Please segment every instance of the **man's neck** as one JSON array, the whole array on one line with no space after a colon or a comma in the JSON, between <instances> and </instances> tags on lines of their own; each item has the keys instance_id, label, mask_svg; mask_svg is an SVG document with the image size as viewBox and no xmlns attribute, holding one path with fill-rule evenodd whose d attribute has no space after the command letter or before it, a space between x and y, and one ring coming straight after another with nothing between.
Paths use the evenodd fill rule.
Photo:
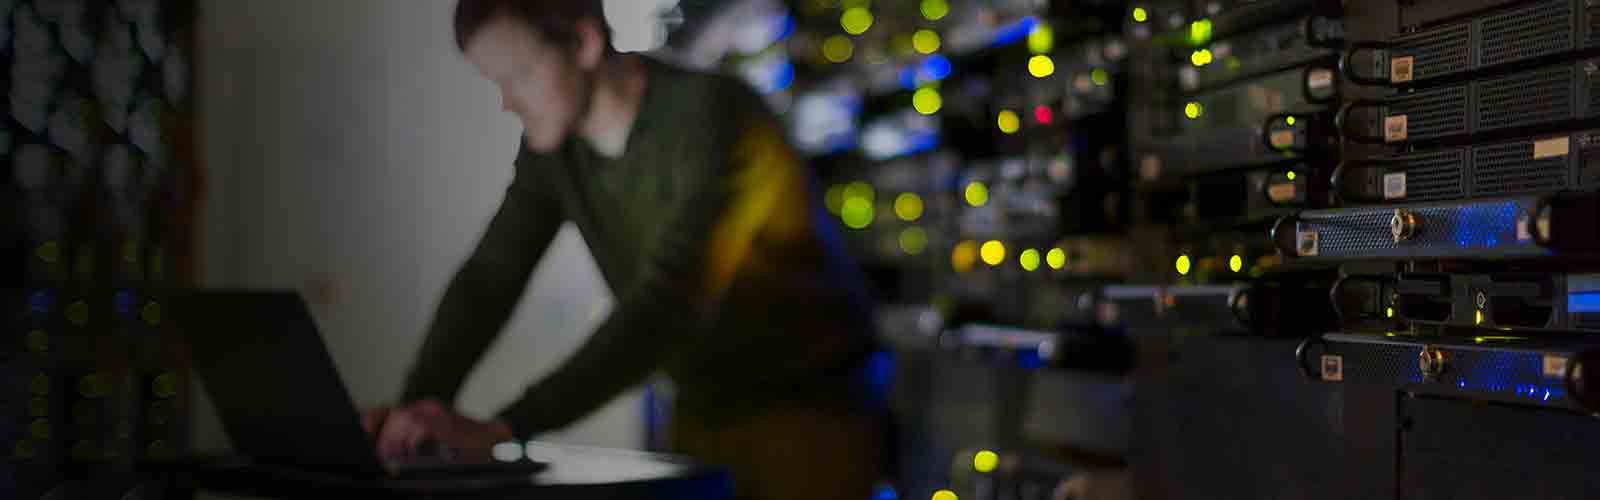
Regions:
<instances>
[{"instance_id":1,"label":"man's neck","mask_svg":"<svg viewBox=\"0 0 1600 500\"><path fill-rule=\"evenodd\" d=\"M579 124L579 134L599 154L608 158L619 158L626 152L627 142L640 109L645 89L649 85L643 60L631 55L613 55L594 74L594 93L587 114Z\"/></svg>"}]
</instances>

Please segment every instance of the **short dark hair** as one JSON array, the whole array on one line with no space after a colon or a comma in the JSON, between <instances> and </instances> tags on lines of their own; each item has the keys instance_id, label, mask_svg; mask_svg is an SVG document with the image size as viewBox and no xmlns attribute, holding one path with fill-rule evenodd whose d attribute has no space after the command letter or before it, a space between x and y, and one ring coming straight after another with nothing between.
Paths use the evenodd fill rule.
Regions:
<instances>
[{"instance_id":1,"label":"short dark hair","mask_svg":"<svg viewBox=\"0 0 1600 500\"><path fill-rule=\"evenodd\" d=\"M578 41L576 26L579 20L588 19L594 21L601 30L606 53L610 51L610 35L604 15L601 0L459 0L454 15L455 38L459 49L464 51L471 38L497 17L503 15L528 25L538 36L565 49L575 47Z\"/></svg>"}]
</instances>

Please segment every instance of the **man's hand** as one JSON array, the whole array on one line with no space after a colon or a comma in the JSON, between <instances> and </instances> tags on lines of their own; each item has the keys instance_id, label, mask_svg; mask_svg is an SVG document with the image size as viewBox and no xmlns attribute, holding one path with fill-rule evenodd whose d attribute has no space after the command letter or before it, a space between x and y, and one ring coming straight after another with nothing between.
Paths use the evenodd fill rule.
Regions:
<instances>
[{"instance_id":1,"label":"man's hand","mask_svg":"<svg viewBox=\"0 0 1600 500\"><path fill-rule=\"evenodd\" d=\"M458 453L486 457L494 444L514 440L509 425L501 421L482 422L459 415L436 400L428 399L398 408L375 408L363 413L363 425L371 432L377 431L378 455L386 459L417 456L423 442L435 441L443 447Z\"/></svg>"}]
</instances>

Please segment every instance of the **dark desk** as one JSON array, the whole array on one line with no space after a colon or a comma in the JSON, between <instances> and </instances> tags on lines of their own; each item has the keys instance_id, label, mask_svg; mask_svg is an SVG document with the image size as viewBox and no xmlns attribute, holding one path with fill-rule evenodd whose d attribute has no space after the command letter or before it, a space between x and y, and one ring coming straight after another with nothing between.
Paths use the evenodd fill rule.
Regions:
<instances>
[{"instance_id":1,"label":"dark desk","mask_svg":"<svg viewBox=\"0 0 1600 500\"><path fill-rule=\"evenodd\" d=\"M496 499L552 498L569 499L692 499L723 500L732 498L732 484L729 475L721 468L689 464L674 457L639 452L543 444L529 445L527 453L531 458L551 464L549 470L530 476L526 486L482 488L467 481L399 480L378 479L366 480L252 464L245 460L234 458L205 459L195 462L192 479L196 492L271 498L367 498Z\"/></svg>"}]
</instances>

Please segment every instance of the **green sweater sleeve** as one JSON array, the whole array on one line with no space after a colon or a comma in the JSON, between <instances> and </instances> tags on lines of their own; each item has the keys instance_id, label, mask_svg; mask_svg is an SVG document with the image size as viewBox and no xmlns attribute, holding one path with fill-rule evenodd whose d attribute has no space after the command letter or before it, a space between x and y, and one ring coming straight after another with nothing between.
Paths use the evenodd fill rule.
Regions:
<instances>
[{"instance_id":1,"label":"green sweater sleeve","mask_svg":"<svg viewBox=\"0 0 1600 500\"><path fill-rule=\"evenodd\" d=\"M565 219L559 202L542 183L525 148L520 148L515 174L500 206L475 249L450 282L439 304L403 390L401 403L434 397L448 405L453 403L466 376L488 347L499 335L523 292L532 271Z\"/></svg>"},{"instance_id":2,"label":"green sweater sleeve","mask_svg":"<svg viewBox=\"0 0 1600 500\"><path fill-rule=\"evenodd\" d=\"M766 225L778 192L797 187L792 181L800 166L774 121L733 120L747 125L712 132L735 140L719 139L708 142L709 151L694 160L708 163L690 183L690 193L674 207L661 236L648 255L641 279L621 296L616 309L580 349L499 414L520 439L570 424L654 373L675 349L692 348L696 338L714 318L736 270L746 257L758 231ZM752 107L723 116L749 117Z\"/></svg>"}]
</instances>

